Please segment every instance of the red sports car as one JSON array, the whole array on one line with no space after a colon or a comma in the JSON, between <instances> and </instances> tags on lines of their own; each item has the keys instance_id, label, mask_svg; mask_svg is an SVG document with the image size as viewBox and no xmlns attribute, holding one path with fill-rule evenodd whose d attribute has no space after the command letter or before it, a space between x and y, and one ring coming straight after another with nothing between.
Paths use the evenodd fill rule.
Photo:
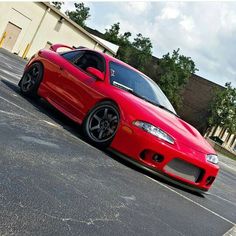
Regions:
<instances>
[{"instance_id":1,"label":"red sports car","mask_svg":"<svg viewBox=\"0 0 236 236\"><path fill-rule=\"evenodd\" d=\"M24 73L19 83L21 92L25 95L42 97L67 116L82 126L85 136L94 144L103 147L109 146L114 151L129 160L159 174L163 177L198 191L203 192L209 189L215 179L219 170L217 154L195 128L179 118L171 104L159 87L147 76L123 62L103 53L84 48L75 49L62 45L53 45L50 50L41 50L33 56L26 66ZM66 52L57 52L59 47L67 47L71 49Z\"/></svg>"}]
</instances>

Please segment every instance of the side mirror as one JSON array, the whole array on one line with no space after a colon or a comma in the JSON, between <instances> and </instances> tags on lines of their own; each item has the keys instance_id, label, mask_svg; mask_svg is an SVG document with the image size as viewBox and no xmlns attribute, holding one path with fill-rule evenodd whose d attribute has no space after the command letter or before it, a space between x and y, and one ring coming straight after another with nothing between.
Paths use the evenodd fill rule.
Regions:
<instances>
[{"instance_id":1,"label":"side mirror","mask_svg":"<svg viewBox=\"0 0 236 236\"><path fill-rule=\"evenodd\" d=\"M98 79L102 81L104 80L104 74L99 70L93 67L89 67L86 69L86 73L87 72L94 76Z\"/></svg>"}]
</instances>

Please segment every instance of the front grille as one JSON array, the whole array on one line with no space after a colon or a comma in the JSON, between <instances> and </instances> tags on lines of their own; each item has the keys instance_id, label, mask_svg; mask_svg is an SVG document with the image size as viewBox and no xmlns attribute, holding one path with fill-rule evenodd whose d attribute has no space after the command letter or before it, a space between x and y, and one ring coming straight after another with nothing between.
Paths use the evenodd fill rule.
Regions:
<instances>
[{"instance_id":1,"label":"front grille","mask_svg":"<svg viewBox=\"0 0 236 236\"><path fill-rule=\"evenodd\" d=\"M191 164L180 159L176 158L169 162L164 168L165 171L169 173L183 178L190 181L194 182L198 182L200 178L202 170L199 168Z\"/></svg>"}]
</instances>

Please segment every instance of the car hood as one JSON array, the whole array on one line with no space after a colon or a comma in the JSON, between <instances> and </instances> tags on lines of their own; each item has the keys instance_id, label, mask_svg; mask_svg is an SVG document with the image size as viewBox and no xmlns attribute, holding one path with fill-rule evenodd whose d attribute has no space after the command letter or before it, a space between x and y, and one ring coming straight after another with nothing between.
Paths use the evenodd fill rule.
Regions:
<instances>
[{"instance_id":1,"label":"car hood","mask_svg":"<svg viewBox=\"0 0 236 236\"><path fill-rule=\"evenodd\" d=\"M160 128L174 138L177 144L186 146L200 152L207 154L214 154L215 152L213 148L210 145L195 128L180 118L169 112L165 110L143 100L130 94L126 93L125 96L127 96L131 99L133 104L136 104L138 113L136 118L150 123Z\"/></svg>"}]
</instances>

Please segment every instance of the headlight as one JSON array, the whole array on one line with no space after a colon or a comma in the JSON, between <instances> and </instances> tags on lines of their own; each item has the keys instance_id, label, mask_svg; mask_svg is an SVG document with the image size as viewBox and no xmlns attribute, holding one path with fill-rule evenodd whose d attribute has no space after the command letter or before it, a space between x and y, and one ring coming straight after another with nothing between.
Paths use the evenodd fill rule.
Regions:
<instances>
[{"instance_id":1,"label":"headlight","mask_svg":"<svg viewBox=\"0 0 236 236\"><path fill-rule=\"evenodd\" d=\"M151 134L159 138L160 139L172 144L174 144L174 139L171 137L165 132L159 128L154 126L151 124L141 121L134 121L133 124L138 127Z\"/></svg>"},{"instance_id":2,"label":"headlight","mask_svg":"<svg viewBox=\"0 0 236 236\"><path fill-rule=\"evenodd\" d=\"M214 154L210 154L206 155L206 157L207 161L215 164L218 164L218 156Z\"/></svg>"}]
</instances>

